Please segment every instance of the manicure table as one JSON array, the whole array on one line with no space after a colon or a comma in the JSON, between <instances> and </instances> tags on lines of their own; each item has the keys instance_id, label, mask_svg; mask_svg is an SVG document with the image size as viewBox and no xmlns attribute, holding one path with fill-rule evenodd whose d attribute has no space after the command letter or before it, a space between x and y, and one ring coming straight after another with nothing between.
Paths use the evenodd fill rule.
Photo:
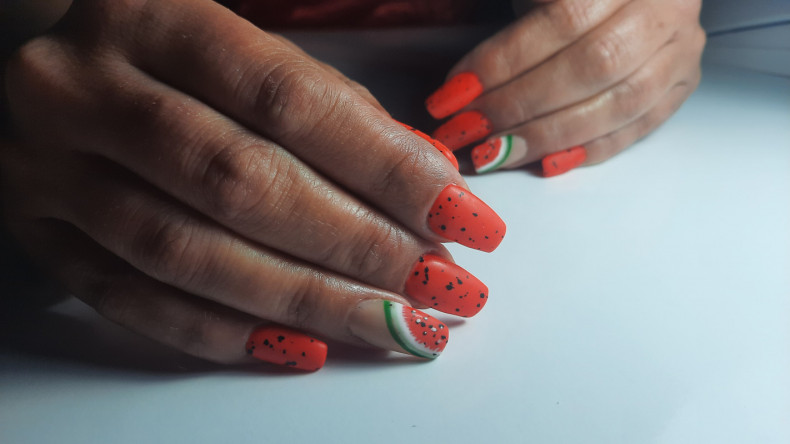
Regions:
<instances>
[{"instance_id":1,"label":"manicure table","mask_svg":"<svg viewBox=\"0 0 790 444\"><path fill-rule=\"evenodd\" d=\"M443 315L453 334L443 355L431 363L392 353L369 353L331 342L328 362L320 372L305 374L259 366L229 368L202 362L139 337L102 319L77 300L69 299L3 326L0 347L0 443L405 443L409 442L476 443L790 443L790 79L705 64L703 83L685 105L656 132L607 162L545 180L527 169L466 177L471 188L508 222L508 234L499 249L490 255L450 245L454 258L490 286L490 301L477 317L460 321ZM489 29L288 34L309 52L331 63L370 88L396 118L428 131L436 126L421 107L421 100L442 81L447 68Z\"/></svg>"}]
</instances>

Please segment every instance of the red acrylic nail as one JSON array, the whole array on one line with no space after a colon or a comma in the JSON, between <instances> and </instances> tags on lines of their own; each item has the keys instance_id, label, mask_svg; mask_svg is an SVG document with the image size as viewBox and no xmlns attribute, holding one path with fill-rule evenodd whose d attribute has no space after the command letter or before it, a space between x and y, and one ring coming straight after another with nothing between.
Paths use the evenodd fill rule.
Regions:
<instances>
[{"instance_id":1,"label":"red acrylic nail","mask_svg":"<svg viewBox=\"0 0 790 444\"><path fill-rule=\"evenodd\" d=\"M459 169L459 165L457 159L453 153L443 144L437 140L433 138L427 134L415 128L401 122L397 122L404 127L430 143L443 155L448 159L457 171Z\"/></svg>"},{"instance_id":2,"label":"red acrylic nail","mask_svg":"<svg viewBox=\"0 0 790 444\"><path fill-rule=\"evenodd\" d=\"M308 371L316 371L323 367L327 353L327 345L323 342L313 338L301 332L281 326L267 325L256 329L250 336L246 344L247 353L260 360L271 363Z\"/></svg>"},{"instance_id":3,"label":"red acrylic nail","mask_svg":"<svg viewBox=\"0 0 790 444\"><path fill-rule=\"evenodd\" d=\"M453 241L468 247L487 252L495 250L504 237L506 230L505 222L485 203L469 191L456 185L448 185L439 195L435 201L428 216L428 224L432 231L449 241Z\"/></svg>"},{"instance_id":4,"label":"red acrylic nail","mask_svg":"<svg viewBox=\"0 0 790 444\"><path fill-rule=\"evenodd\" d=\"M490 121L479 111L468 111L455 116L435 130L432 136L454 151L489 135L492 131L492 126Z\"/></svg>"},{"instance_id":5,"label":"red acrylic nail","mask_svg":"<svg viewBox=\"0 0 790 444\"><path fill-rule=\"evenodd\" d=\"M569 171L583 164L587 157L586 149L582 146L577 146L545 156L541 161L544 177L550 177L560 175Z\"/></svg>"},{"instance_id":6,"label":"red acrylic nail","mask_svg":"<svg viewBox=\"0 0 790 444\"><path fill-rule=\"evenodd\" d=\"M464 317L471 317L478 313L484 306L488 298L488 288L479 280L461 267L435 255L423 255L413 268L406 283L405 291L408 296L425 305L442 312Z\"/></svg>"},{"instance_id":7,"label":"red acrylic nail","mask_svg":"<svg viewBox=\"0 0 790 444\"><path fill-rule=\"evenodd\" d=\"M458 111L466 106L479 96L483 91L483 87L477 75L471 72L463 72L454 76L443 85L439 89L429 96L425 103L427 111L436 119L441 119L450 115Z\"/></svg>"}]
</instances>

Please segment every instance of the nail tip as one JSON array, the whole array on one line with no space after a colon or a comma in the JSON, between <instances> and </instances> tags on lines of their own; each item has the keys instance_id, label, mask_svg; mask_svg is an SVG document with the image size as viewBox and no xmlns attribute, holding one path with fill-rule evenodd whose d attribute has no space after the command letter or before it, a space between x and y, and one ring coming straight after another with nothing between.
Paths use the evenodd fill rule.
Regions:
<instances>
[{"instance_id":1,"label":"nail tip","mask_svg":"<svg viewBox=\"0 0 790 444\"><path fill-rule=\"evenodd\" d=\"M427 359L432 359L438 356L443 351L449 336L449 330L446 325L437 319L419 310L394 301L373 299L361 302L358 308L356 320L351 320L350 329L353 335L372 345L385 349Z\"/></svg>"},{"instance_id":2,"label":"nail tip","mask_svg":"<svg viewBox=\"0 0 790 444\"><path fill-rule=\"evenodd\" d=\"M474 142L490 135L492 131L491 124L487 117L477 110L471 110L457 114L434 130L432 137L438 140L452 150L455 151Z\"/></svg>"},{"instance_id":3,"label":"nail tip","mask_svg":"<svg viewBox=\"0 0 790 444\"><path fill-rule=\"evenodd\" d=\"M444 83L426 99L425 106L431 116L437 119L442 119L460 110L475 100L483 91L483 87L478 76L474 73L470 71L464 71L455 75Z\"/></svg>"},{"instance_id":4,"label":"nail tip","mask_svg":"<svg viewBox=\"0 0 790 444\"><path fill-rule=\"evenodd\" d=\"M582 165L587 160L587 150L582 146L576 146L558 152L552 153L546 156L541 160L542 174L545 178L558 176L566 173Z\"/></svg>"},{"instance_id":5,"label":"nail tip","mask_svg":"<svg viewBox=\"0 0 790 444\"><path fill-rule=\"evenodd\" d=\"M480 312L487 301L488 289L479 279L462 267L439 256L426 254L412 267L409 277L406 281L404 292L411 298L439 312L462 317L471 317Z\"/></svg>"},{"instance_id":6,"label":"nail tip","mask_svg":"<svg viewBox=\"0 0 790 444\"><path fill-rule=\"evenodd\" d=\"M500 244L506 230L506 225L499 215L479 198L469 191L451 183L440 193L431 209L431 217L428 224L432 231L444 239L474 249L490 252Z\"/></svg>"},{"instance_id":7,"label":"nail tip","mask_svg":"<svg viewBox=\"0 0 790 444\"><path fill-rule=\"evenodd\" d=\"M284 367L310 372L320 370L324 365L326 360L328 348L326 344L299 331L286 327L267 325L254 330L245 344L246 353L264 362Z\"/></svg>"}]
</instances>

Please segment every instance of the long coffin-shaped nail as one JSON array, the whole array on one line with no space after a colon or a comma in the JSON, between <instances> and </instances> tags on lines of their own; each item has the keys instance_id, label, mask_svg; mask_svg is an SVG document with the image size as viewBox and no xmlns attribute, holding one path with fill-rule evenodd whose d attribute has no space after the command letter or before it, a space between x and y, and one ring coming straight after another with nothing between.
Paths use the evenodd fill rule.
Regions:
<instances>
[{"instance_id":1,"label":"long coffin-shaped nail","mask_svg":"<svg viewBox=\"0 0 790 444\"><path fill-rule=\"evenodd\" d=\"M308 371L316 371L323 367L327 354L327 345L323 342L313 338L301 332L285 327L273 325L267 325L258 328L252 332L246 344L247 353L260 360L271 363Z\"/></svg>"},{"instance_id":2,"label":"long coffin-shaped nail","mask_svg":"<svg viewBox=\"0 0 790 444\"><path fill-rule=\"evenodd\" d=\"M541 162L544 177L550 177L560 175L569 171L581 165L585 162L587 156L586 149L582 146L577 146L545 156Z\"/></svg>"},{"instance_id":3,"label":"long coffin-shaped nail","mask_svg":"<svg viewBox=\"0 0 790 444\"><path fill-rule=\"evenodd\" d=\"M480 111L468 111L455 116L435 130L432 136L454 151L478 140L488 136L492 130L491 122Z\"/></svg>"},{"instance_id":4,"label":"long coffin-shaped nail","mask_svg":"<svg viewBox=\"0 0 790 444\"><path fill-rule=\"evenodd\" d=\"M416 309L392 301L376 300L367 300L360 303L353 311L349 318L349 328L354 335L370 344L381 348L414 355L422 358L433 359L439 356L446 346L449 336L449 330L446 325L434 318Z\"/></svg>"},{"instance_id":5,"label":"long coffin-shaped nail","mask_svg":"<svg viewBox=\"0 0 790 444\"><path fill-rule=\"evenodd\" d=\"M452 184L444 188L435 201L428 216L428 224L432 231L447 240L452 241L471 248L487 252L495 250L505 236L506 226L503 220L485 203L469 191L456 185Z\"/></svg>"},{"instance_id":6,"label":"long coffin-shaped nail","mask_svg":"<svg viewBox=\"0 0 790 444\"><path fill-rule=\"evenodd\" d=\"M397 122L404 127L430 143L443 155L448 159L457 171L459 169L459 165L457 159L453 153L443 144L439 141L433 138L427 134L415 128L401 122Z\"/></svg>"},{"instance_id":7,"label":"long coffin-shaped nail","mask_svg":"<svg viewBox=\"0 0 790 444\"><path fill-rule=\"evenodd\" d=\"M471 153L471 158L477 173L482 174L517 164L527 156L528 148L525 139L519 136L513 135L505 135L498 137L492 138L474 148Z\"/></svg>"},{"instance_id":8,"label":"long coffin-shaped nail","mask_svg":"<svg viewBox=\"0 0 790 444\"><path fill-rule=\"evenodd\" d=\"M441 119L450 115L458 111L470 103L483 92L483 87L477 75L471 72L463 72L454 76L429 96L425 103L427 111L436 119Z\"/></svg>"},{"instance_id":9,"label":"long coffin-shaped nail","mask_svg":"<svg viewBox=\"0 0 790 444\"><path fill-rule=\"evenodd\" d=\"M442 312L464 317L471 317L478 313L484 306L488 298L488 288L479 280L461 267L435 255L423 255L413 267L405 286L405 292L408 296L425 305Z\"/></svg>"}]
</instances>

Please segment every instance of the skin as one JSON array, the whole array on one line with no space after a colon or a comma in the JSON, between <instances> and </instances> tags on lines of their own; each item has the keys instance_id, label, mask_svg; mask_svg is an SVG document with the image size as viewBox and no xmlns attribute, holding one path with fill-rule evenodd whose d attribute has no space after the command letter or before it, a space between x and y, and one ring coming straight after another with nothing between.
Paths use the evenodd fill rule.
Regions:
<instances>
[{"instance_id":1,"label":"skin","mask_svg":"<svg viewBox=\"0 0 790 444\"><path fill-rule=\"evenodd\" d=\"M513 134L523 137L529 146L529 155L514 167L537 161L549 154L582 144L588 151L587 165L607 160L656 128L673 114L698 85L701 75L700 60L705 41L705 34L699 23L700 0L551 0L533 1L516 0L513 7L523 16L507 28L482 43L461 60L449 73L448 78L463 71L471 71L479 75L485 92L464 110L481 110L493 123L494 135Z\"/></svg>"},{"instance_id":2,"label":"skin","mask_svg":"<svg viewBox=\"0 0 790 444\"><path fill-rule=\"evenodd\" d=\"M345 327L349 312L363 299L387 299L410 304L401 294L408 273L419 256L428 252L450 258L424 221L434 199L448 183L465 184L451 165L426 142L394 123L366 89L312 58L281 37L258 30L209 0L82 0L51 32L27 42L5 66L4 90L12 129L0 148L0 174L7 225L25 249L72 292L107 317L138 332L196 356L227 363L245 360L244 344L251 331L262 322L273 321L322 336L362 345ZM560 0L516 3L524 17L471 52L450 72L473 71L479 74L487 91L467 108L484 110L499 131L520 134L531 148L524 164L573 145L585 144L590 164L609 158L662 123L697 86L704 35L698 23L699 0Z\"/></svg>"},{"instance_id":3,"label":"skin","mask_svg":"<svg viewBox=\"0 0 790 444\"><path fill-rule=\"evenodd\" d=\"M229 363L246 359L244 344L251 330L267 320L325 337L361 345L345 325L350 312L363 299L387 299L410 304L401 294L410 269L422 254L432 253L451 258L426 223L427 213L439 193L449 184L465 184L460 175L433 146L392 120L367 91L280 38L260 30L215 3L207 0L85 0L76 2L55 29L26 43L6 65L5 86L13 131L0 150L3 201L8 226L28 253L53 273L72 292L103 315L142 334L206 359Z\"/></svg>"}]
</instances>

